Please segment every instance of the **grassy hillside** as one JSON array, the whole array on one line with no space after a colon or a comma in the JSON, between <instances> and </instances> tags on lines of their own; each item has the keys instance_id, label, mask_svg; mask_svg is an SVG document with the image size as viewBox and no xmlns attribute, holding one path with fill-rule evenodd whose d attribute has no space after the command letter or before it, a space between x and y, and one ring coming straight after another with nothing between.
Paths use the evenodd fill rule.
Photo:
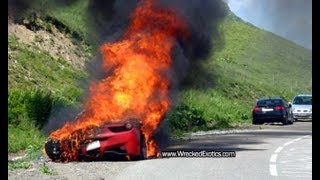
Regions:
<instances>
[{"instance_id":1,"label":"grassy hillside","mask_svg":"<svg viewBox=\"0 0 320 180\"><path fill-rule=\"evenodd\" d=\"M38 146L43 145L45 139L42 133L39 131L48 119L52 106L57 105L67 106L80 104L78 98L82 95L83 91L78 83L86 77L86 73L74 68L63 59L58 58L54 58L44 51L40 49L19 42L16 37L9 35L8 42L8 51L9 55L8 64L8 110L9 114L8 119L9 127L8 125L9 137L8 138L9 152L15 152L22 149L26 149L30 144Z\"/></svg>"},{"instance_id":2,"label":"grassy hillside","mask_svg":"<svg viewBox=\"0 0 320 180\"><path fill-rule=\"evenodd\" d=\"M219 27L223 35L224 42L212 40L213 44L221 44L222 49L212 49L210 56L199 64L192 66L185 81L179 92L180 99L173 109L168 113L169 125L174 134L189 131L231 127L236 125L251 122L251 109L256 98L271 96L281 96L289 100L298 93L311 91L311 68L312 60L311 51L273 34L262 30L242 21L230 12ZM87 77L86 73L66 63L64 59L51 57L47 52L21 43L14 36L9 36L9 65L8 69L9 77L9 93L8 97L9 103L9 153L28 148L30 144L40 147L46 139L40 131L54 105L61 103L65 106L79 104L79 98L83 93L78 82ZM68 6L46 9L40 17L49 24L53 24L80 44L85 44L94 52L97 46L94 34L91 34L88 28L88 24L92 23L90 15L86 11L88 1L80 0Z\"/></svg>"},{"instance_id":3,"label":"grassy hillside","mask_svg":"<svg viewBox=\"0 0 320 180\"><path fill-rule=\"evenodd\" d=\"M233 126L239 123L246 123L251 121L251 109L256 99L262 97L273 97L271 96L283 97L290 102L295 94L303 92L307 93L311 93L312 65L312 52L272 33L264 31L244 22L240 19L230 12L224 21L220 26L220 31L224 33L224 47L220 50L212 49L211 56L202 63L200 69L209 72L212 76L200 76L197 74L204 74L195 69L191 69L187 82L191 82L191 87L181 89L182 102L203 112L204 119L208 122L218 123L225 127Z\"/></svg>"}]
</instances>

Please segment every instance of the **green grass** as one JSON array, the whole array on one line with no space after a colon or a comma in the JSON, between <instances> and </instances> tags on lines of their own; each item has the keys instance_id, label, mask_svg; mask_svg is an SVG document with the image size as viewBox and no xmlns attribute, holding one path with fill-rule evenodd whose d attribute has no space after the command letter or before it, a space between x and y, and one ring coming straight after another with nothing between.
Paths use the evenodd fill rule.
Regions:
<instances>
[{"instance_id":1,"label":"green grass","mask_svg":"<svg viewBox=\"0 0 320 180\"><path fill-rule=\"evenodd\" d=\"M43 164L40 168L40 172L47 175L57 175L57 173L56 172L52 172L54 171L52 170L45 164Z\"/></svg>"},{"instance_id":2,"label":"green grass","mask_svg":"<svg viewBox=\"0 0 320 180\"><path fill-rule=\"evenodd\" d=\"M88 27L86 26L89 19L88 18L89 16L86 10L86 9L88 5L89 1L85 1L81 0L82 1L77 1L76 3L69 6L64 6L59 8L55 8L50 11L49 14L54 17L56 18L72 30L77 32L80 33L83 37L88 35Z\"/></svg>"},{"instance_id":3,"label":"green grass","mask_svg":"<svg viewBox=\"0 0 320 180\"><path fill-rule=\"evenodd\" d=\"M16 152L20 150L23 150L27 148L31 145L38 146L38 147L43 146L43 145L45 141L45 137L39 130L39 129L32 125L20 125L16 127L9 125L8 128L8 152ZM24 121L22 122L26 122L28 121Z\"/></svg>"},{"instance_id":4,"label":"green grass","mask_svg":"<svg viewBox=\"0 0 320 180\"><path fill-rule=\"evenodd\" d=\"M81 84L78 84L87 77L86 73L77 69L73 67L64 60L60 58L56 59L51 56L46 52L34 47L29 46L19 42L15 37L9 35L9 41L8 45L12 52L9 56L8 73L8 87L9 91L13 89L39 89L50 92L55 96L60 98L70 104L72 104L77 101L77 98L83 93L83 89L80 88Z\"/></svg>"},{"instance_id":5,"label":"green grass","mask_svg":"<svg viewBox=\"0 0 320 180\"><path fill-rule=\"evenodd\" d=\"M8 69L8 92L8 110L9 116L8 120L9 124L8 129L8 152L16 152L20 150L26 149L29 145L42 146L45 141L45 137L39 130L47 121L53 105L59 103L64 106L79 105L79 98L83 93L82 85L78 83L82 81L87 77L86 73L74 68L63 59L57 59L52 57L46 52L34 47L29 46L20 42L14 36L9 36L8 43L10 50Z\"/></svg>"},{"instance_id":6,"label":"green grass","mask_svg":"<svg viewBox=\"0 0 320 180\"><path fill-rule=\"evenodd\" d=\"M93 23L94 17L89 13L88 9L89 1L85 0L79 0L74 3L68 6L64 6L56 8L51 8L46 14L56 19L70 29L71 32L77 32L84 41L85 43L89 45L89 48L91 52L96 52L97 47L98 43L98 34L93 32L93 31L95 24Z\"/></svg>"},{"instance_id":7,"label":"green grass","mask_svg":"<svg viewBox=\"0 0 320 180\"><path fill-rule=\"evenodd\" d=\"M31 25L37 28L44 29L51 32L51 27L54 26L64 33L69 36L72 41L85 51L89 53L96 53L98 44L98 34L94 30L97 26L94 22L95 17L89 12L88 8L90 1L84 0L71 1L65 2L61 2L49 0L34 0L29 3L29 8L22 11L15 19L19 22L25 24L24 20L28 20Z\"/></svg>"},{"instance_id":8,"label":"green grass","mask_svg":"<svg viewBox=\"0 0 320 180\"><path fill-rule=\"evenodd\" d=\"M15 162L9 162L8 165L8 169L12 170L17 169L28 169L32 166L30 162L22 161L19 161Z\"/></svg>"}]
</instances>

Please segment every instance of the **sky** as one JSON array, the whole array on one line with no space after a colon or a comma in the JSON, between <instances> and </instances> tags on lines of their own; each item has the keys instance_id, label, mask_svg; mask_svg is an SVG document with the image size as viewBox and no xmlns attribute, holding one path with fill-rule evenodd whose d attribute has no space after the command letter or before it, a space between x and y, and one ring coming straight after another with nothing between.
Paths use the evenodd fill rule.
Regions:
<instances>
[{"instance_id":1,"label":"sky","mask_svg":"<svg viewBox=\"0 0 320 180\"><path fill-rule=\"evenodd\" d=\"M312 49L312 0L226 0L230 8L237 16L246 21L262 29L267 30L292 41L308 49Z\"/></svg>"}]
</instances>

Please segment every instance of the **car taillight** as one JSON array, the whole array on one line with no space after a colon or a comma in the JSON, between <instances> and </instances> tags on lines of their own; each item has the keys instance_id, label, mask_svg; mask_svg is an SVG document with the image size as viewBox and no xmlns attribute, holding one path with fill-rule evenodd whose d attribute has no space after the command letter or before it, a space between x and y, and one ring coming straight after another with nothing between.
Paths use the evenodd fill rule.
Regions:
<instances>
[{"instance_id":1,"label":"car taillight","mask_svg":"<svg viewBox=\"0 0 320 180\"><path fill-rule=\"evenodd\" d=\"M253 111L261 111L261 107L255 106L253 109Z\"/></svg>"},{"instance_id":2,"label":"car taillight","mask_svg":"<svg viewBox=\"0 0 320 180\"><path fill-rule=\"evenodd\" d=\"M277 106L276 105L275 110L281 111L279 110L284 110L285 109L284 106Z\"/></svg>"}]
</instances>

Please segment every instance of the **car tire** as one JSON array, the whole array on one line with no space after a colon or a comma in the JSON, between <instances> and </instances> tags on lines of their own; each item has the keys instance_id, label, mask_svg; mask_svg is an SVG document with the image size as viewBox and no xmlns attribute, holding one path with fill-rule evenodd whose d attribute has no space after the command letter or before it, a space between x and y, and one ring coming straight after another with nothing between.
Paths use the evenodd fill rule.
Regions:
<instances>
[{"instance_id":1,"label":"car tire","mask_svg":"<svg viewBox=\"0 0 320 180\"><path fill-rule=\"evenodd\" d=\"M142 135L140 142L140 159L143 160L147 159L147 150L144 136L142 134L141 137Z\"/></svg>"},{"instance_id":2,"label":"car tire","mask_svg":"<svg viewBox=\"0 0 320 180\"><path fill-rule=\"evenodd\" d=\"M282 123L283 125L287 125L289 121L288 120L288 116L287 116L283 119Z\"/></svg>"},{"instance_id":3,"label":"car tire","mask_svg":"<svg viewBox=\"0 0 320 180\"><path fill-rule=\"evenodd\" d=\"M257 124L257 120L253 119L252 122L252 124L256 125Z\"/></svg>"},{"instance_id":4,"label":"car tire","mask_svg":"<svg viewBox=\"0 0 320 180\"><path fill-rule=\"evenodd\" d=\"M47 141L45 145L45 151L49 158L53 160L51 161L56 161L60 159L61 157L62 152L61 151L60 145L60 141L53 139L51 139Z\"/></svg>"},{"instance_id":5,"label":"car tire","mask_svg":"<svg viewBox=\"0 0 320 180\"><path fill-rule=\"evenodd\" d=\"M290 125L294 123L294 120L292 116L288 121L288 125L289 123Z\"/></svg>"},{"instance_id":6,"label":"car tire","mask_svg":"<svg viewBox=\"0 0 320 180\"><path fill-rule=\"evenodd\" d=\"M260 125L264 123L264 122L256 120L257 119L253 119L252 122L252 124L256 125Z\"/></svg>"}]
</instances>

